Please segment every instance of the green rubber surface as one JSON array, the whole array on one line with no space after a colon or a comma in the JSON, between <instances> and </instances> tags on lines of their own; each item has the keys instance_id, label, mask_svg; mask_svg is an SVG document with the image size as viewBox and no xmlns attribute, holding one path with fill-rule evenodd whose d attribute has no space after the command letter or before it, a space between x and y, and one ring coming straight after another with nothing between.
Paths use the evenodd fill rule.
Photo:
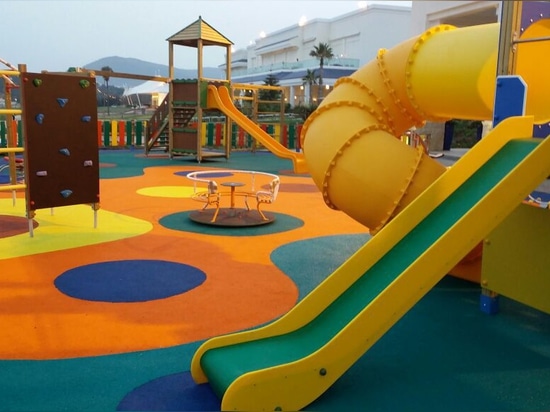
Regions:
<instances>
[{"instance_id":1,"label":"green rubber surface","mask_svg":"<svg viewBox=\"0 0 550 412\"><path fill-rule=\"evenodd\" d=\"M485 194L495 186L539 144L536 140L515 140L508 143L433 211L338 298L306 326L289 334L210 350L205 353L201 359L201 365L214 391L221 398L231 383L243 374L295 361L307 356L322 347L328 342L424 252L429 247L433 244L463 216L479 202Z\"/></svg>"}]
</instances>

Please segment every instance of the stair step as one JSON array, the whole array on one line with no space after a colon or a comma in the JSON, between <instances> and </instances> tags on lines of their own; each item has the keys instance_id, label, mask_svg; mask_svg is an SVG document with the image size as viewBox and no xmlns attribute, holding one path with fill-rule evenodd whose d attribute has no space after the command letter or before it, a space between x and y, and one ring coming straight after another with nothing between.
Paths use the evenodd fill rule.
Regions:
<instances>
[{"instance_id":1,"label":"stair step","mask_svg":"<svg viewBox=\"0 0 550 412\"><path fill-rule=\"evenodd\" d=\"M198 102L196 101L184 101L180 100L178 101L174 101L172 102L174 107L179 109L189 107L196 107Z\"/></svg>"}]
</instances>

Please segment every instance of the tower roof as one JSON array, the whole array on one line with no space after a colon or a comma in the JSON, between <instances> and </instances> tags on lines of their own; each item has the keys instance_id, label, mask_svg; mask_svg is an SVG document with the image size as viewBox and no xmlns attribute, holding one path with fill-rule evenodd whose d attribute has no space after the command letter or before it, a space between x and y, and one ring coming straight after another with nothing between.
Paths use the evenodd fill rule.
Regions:
<instances>
[{"instance_id":1,"label":"tower roof","mask_svg":"<svg viewBox=\"0 0 550 412\"><path fill-rule=\"evenodd\" d=\"M214 45L223 46L233 45L233 43L211 26L199 16L198 20L171 36L167 39L170 43L192 47L198 47L198 41L202 40L203 47L204 46Z\"/></svg>"}]
</instances>

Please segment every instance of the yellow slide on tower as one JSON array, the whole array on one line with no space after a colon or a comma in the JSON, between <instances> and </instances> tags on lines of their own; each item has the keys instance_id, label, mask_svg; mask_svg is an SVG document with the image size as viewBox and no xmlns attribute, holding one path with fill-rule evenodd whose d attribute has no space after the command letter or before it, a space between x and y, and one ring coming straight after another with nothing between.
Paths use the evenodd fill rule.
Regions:
<instances>
[{"instance_id":1,"label":"yellow slide on tower","mask_svg":"<svg viewBox=\"0 0 550 412\"><path fill-rule=\"evenodd\" d=\"M519 55L538 67L523 75L530 91L527 103L528 116L506 119L448 171L428 156L395 139L412 125L420 125L424 119L443 120L453 117L476 119L491 118L495 83L498 24L458 29L448 26L437 27L388 51L380 51L377 62L371 62L348 78L341 80L305 124L304 150L310 172L329 206L342 210L378 233L287 314L273 323L258 329L214 338L201 345L192 360L191 373L196 382L208 382L222 401L222 410L296 410L306 407L325 391L455 265L517 206L525 196L550 174L550 139L532 139L534 121L543 120L549 109L539 105L541 93L548 95L550 85L545 83L539 52L531 46L525 54L519 46Z\"/></svg>"},{"instance_id":2,"label":"yellow slide on tower","mask_svg":"<svg viewBox=\"0 0 550 412\"><path fill-rule=\"evenodd\" d=\"M297 152L293 152L282 145L278 142L251 120L249 119L236 108L233 103L227 87L221 86L218 88L209 84L207 92L207 106L210 108L217 108L239 125L249 134L274 154L279 157L292 160L295 173L307 173L307 166L303 154Z\"/></svg>"}]
</instances>

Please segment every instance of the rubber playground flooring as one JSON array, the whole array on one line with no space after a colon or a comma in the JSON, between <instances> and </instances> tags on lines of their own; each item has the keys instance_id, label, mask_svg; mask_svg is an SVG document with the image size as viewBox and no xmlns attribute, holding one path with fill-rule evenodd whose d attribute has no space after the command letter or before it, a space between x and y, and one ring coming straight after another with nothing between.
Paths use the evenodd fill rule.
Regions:
<instances>
[{"instance_id":1,"label":"rubber playground flooring","mask_svg":"<svg viewBox=\"0 0 550 412\"><path fill-rule=\"evenodd\" d=\"M206 385L195 385L189 375L190 360L200 343L211 336L259 326L282 316L370 238L366 229L343 213L329 209L309 176L292 174L291 163L264 152L232 154L230 159L206 160L199 164L190 158L144 157L140 150L101 151L101 206L94 229L92 208L84 205L37 211L33 238L28 237L22 192L14 207L10 193L0 193L0 305L1 309L0 364L0 410L21 411L94 410L219 410L220 402ZM491 316L479 312L479 286L447 276L320 398L307 410L496 411L550 410L550 317L501 296L501 313ZM276 217L272 224L249 228L208 227L191 221L187 215L202 206L191 199L192 184L184 175L190 171L214 169L258 170L281 175L281 188L276 202L264 208Z\"/></svg>"}]
</instances>

